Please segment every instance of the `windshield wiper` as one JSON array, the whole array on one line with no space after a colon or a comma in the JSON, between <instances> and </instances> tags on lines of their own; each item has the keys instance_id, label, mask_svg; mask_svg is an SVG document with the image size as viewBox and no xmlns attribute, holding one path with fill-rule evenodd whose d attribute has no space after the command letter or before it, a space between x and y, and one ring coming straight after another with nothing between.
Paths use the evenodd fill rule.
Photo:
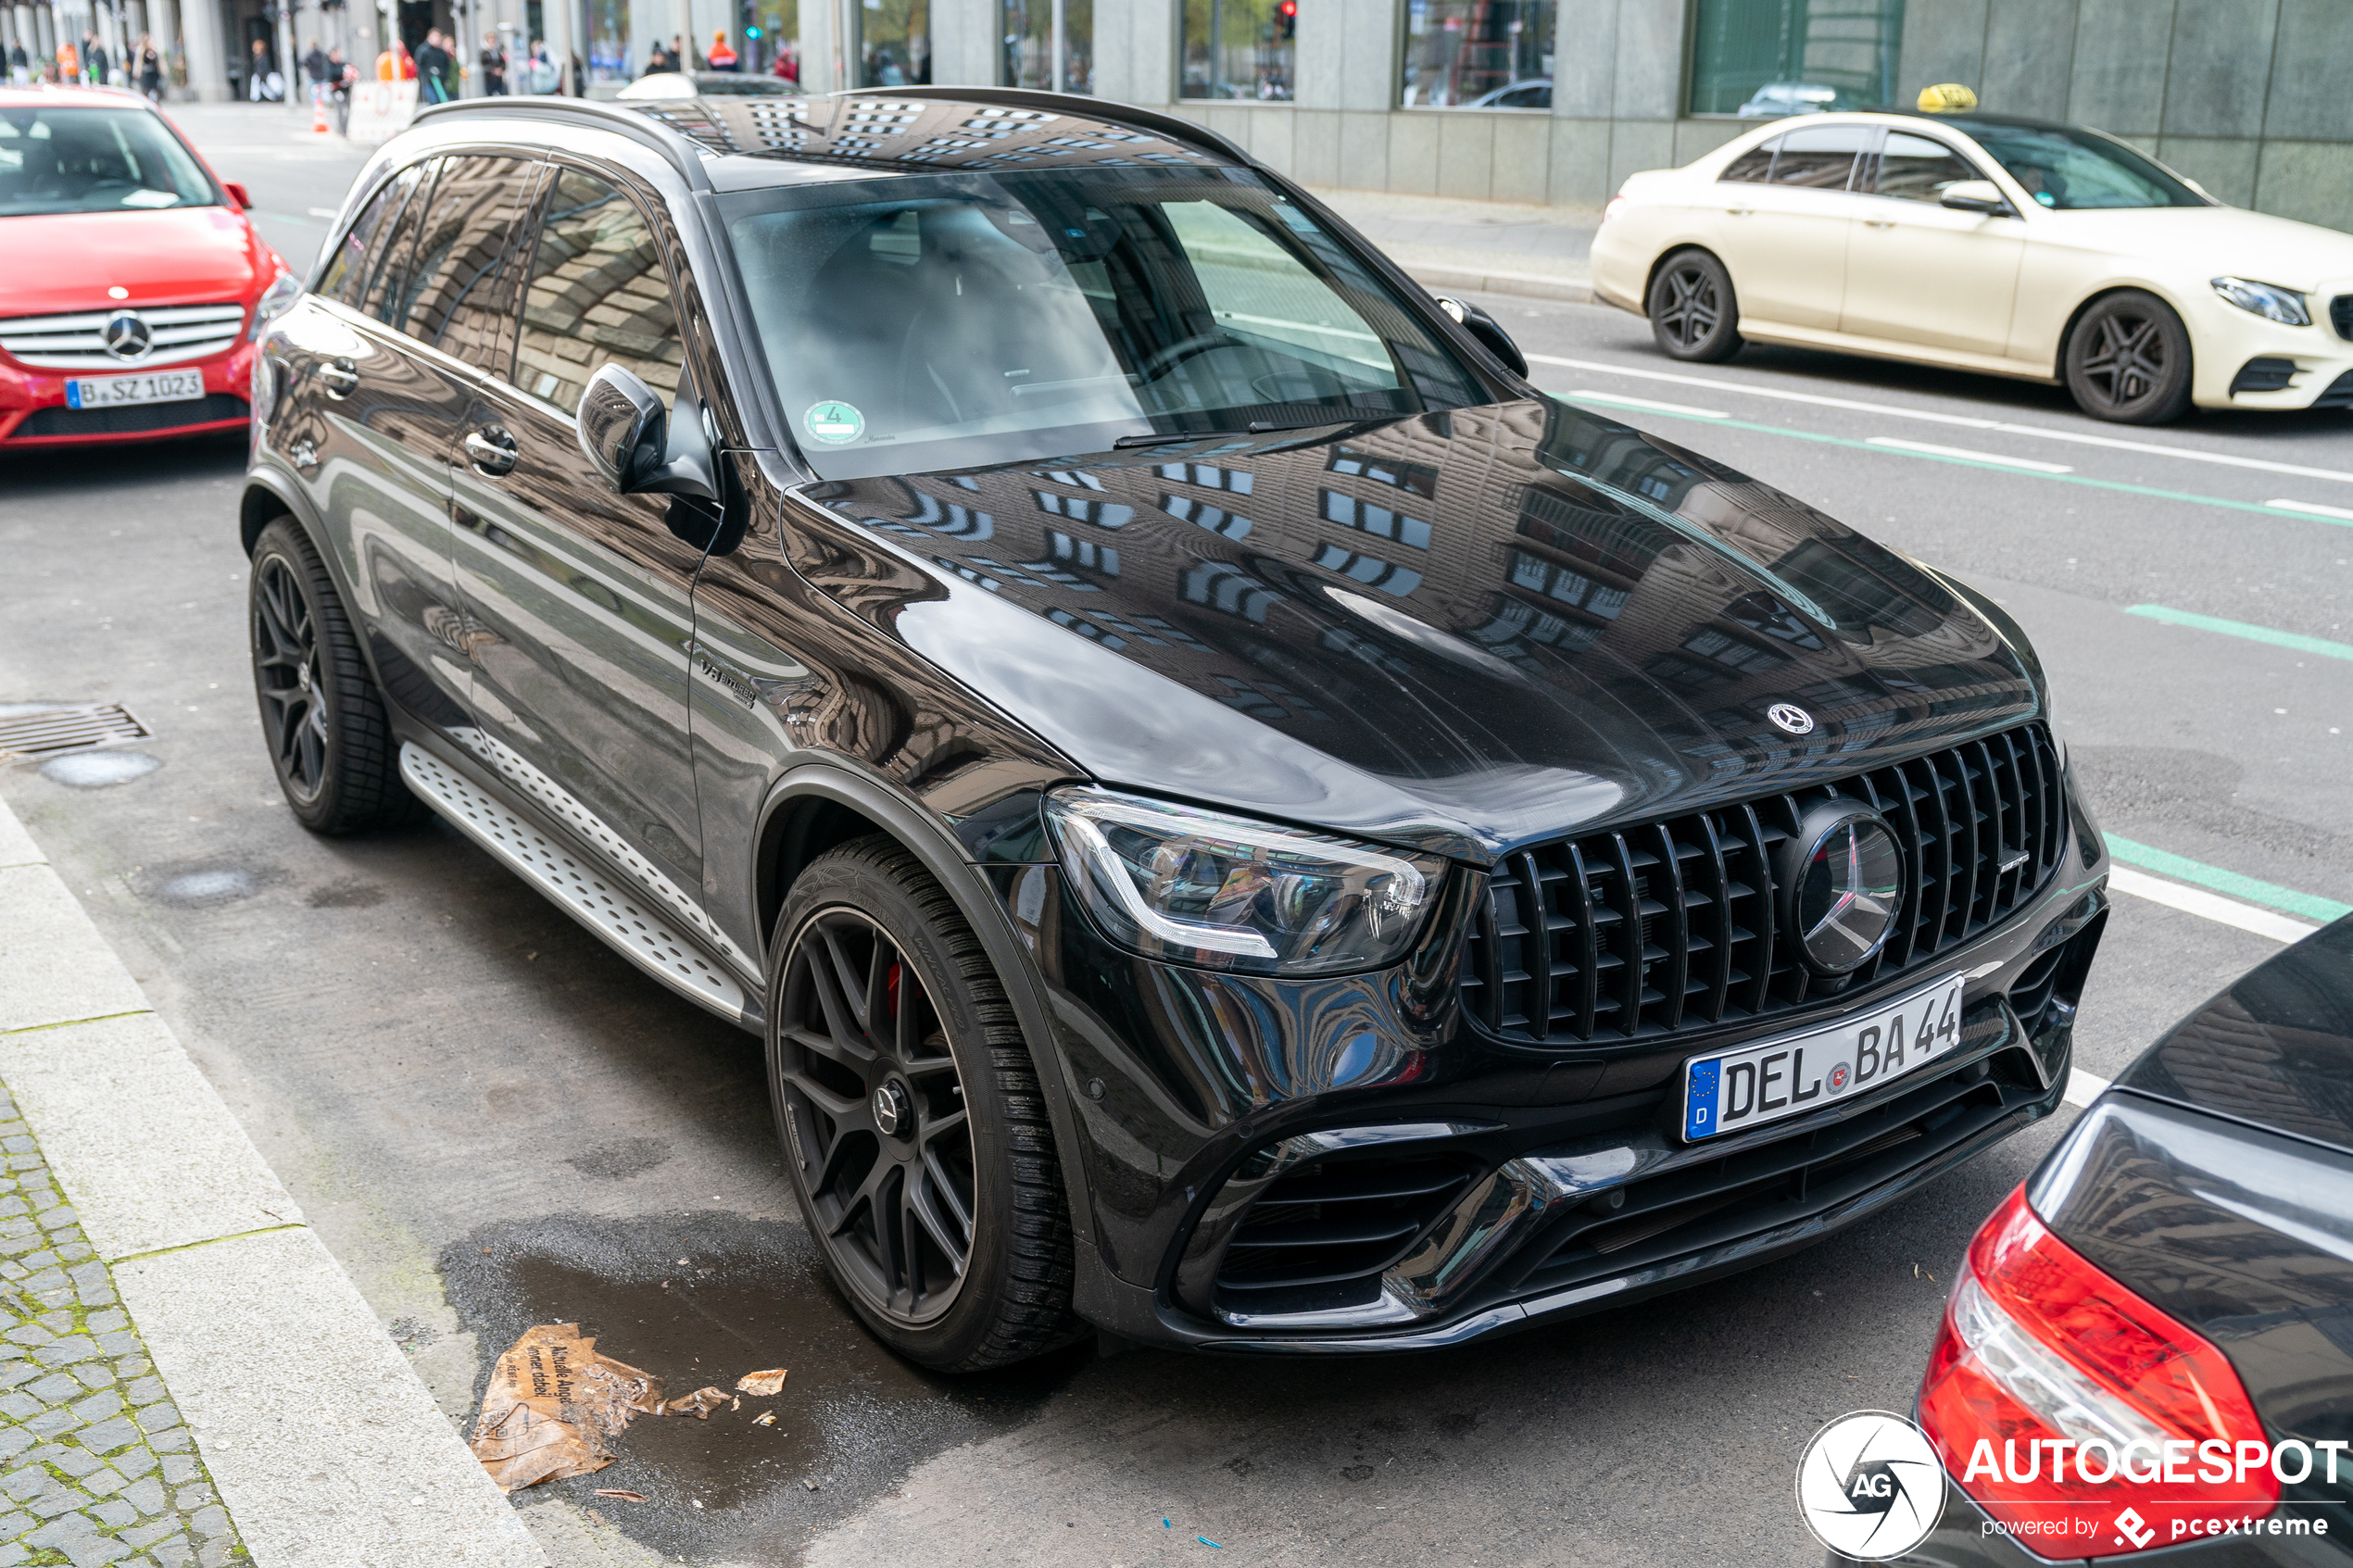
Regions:
<instances>
[{"instance_id":1,"label":"windshield wiper","mask_svg":"<svg viewBox=\"0 0 2353 1568\"><path fill-rule=\"evenodd\" d=\"M1116 438L1111 445L1114 450L1217 439L1236 439L1254 435L1276 433L1338 424L1353 424L1366 422L1365 416L1357 416L1290 421L1252 420L1245 430L1218 430L1162 434L1140 434Z\"/></svg>"}]
</instances>

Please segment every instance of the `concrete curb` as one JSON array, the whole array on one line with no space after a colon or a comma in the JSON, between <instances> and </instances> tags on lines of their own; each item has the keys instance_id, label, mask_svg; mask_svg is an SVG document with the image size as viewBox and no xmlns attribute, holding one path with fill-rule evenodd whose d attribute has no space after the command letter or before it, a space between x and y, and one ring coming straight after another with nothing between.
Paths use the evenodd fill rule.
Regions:
<instances>
[{"instance_id":1,"label":"concrete curb","mask_svg":"<svg viewBox=\"0 0 2353 1568\"><path fill-rule=\"evenodd\" d=\"M1591 303L1594 296L1589 282L1568 276L1473 269L1415 261L1399 261L1402 270L1431 291L1450 289L1518 295L1575 303Z\"/></svg>"},{"instance_id":2,"label":"concrete curb","mask_svg":"<svg viewBox=\"0 0 2353 1568\"><path fill-rule=\"evenodd\" d=\"M547 1560L273 1173L3 800L0 804L0 1073L138 1328L255 1562L268 1568L410 1568L422 1563L538 1568Z\"/></svg>"}]
</instances>

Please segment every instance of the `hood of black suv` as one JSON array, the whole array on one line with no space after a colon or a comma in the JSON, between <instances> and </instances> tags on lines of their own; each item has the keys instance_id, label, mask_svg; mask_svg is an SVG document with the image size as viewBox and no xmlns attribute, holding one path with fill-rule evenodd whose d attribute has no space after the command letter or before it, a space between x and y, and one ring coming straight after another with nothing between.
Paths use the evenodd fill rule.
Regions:
<instances>
[{"instance_id":1,"label":"hood of black suv","mask_svg":"<svg viewBox=\"0 0 2353 1568\"><path fill-rule=\"evenodd\" d=\"M1613 420L1555 402L1531 400L1313 433L1201 440L1059 462L820 485L803 495L922 558L948 591L912 597L891 612L897 633L1106 783L1480 859L1524 841L1837 778L2001 728L2038 712L2039 675L2020 637L1931 573L1766 484Z\"/></svg>"}]
</instances>

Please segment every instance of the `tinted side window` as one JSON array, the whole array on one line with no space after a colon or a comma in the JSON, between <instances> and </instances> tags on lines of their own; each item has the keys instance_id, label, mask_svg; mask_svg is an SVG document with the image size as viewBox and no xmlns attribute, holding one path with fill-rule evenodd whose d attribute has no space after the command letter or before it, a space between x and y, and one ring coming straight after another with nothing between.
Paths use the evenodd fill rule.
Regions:
<instances>
[{"instance_id":1,"label":"tinted side window","mask_svg":"<svg viewBox=\"0 0 2353 1568\"><path fill-rule=\"evenodd\" d=\"M356 309L359 307L367 281L371 246L375 237L384 227L387 215L397 212L416 182L418 171L411 168L384 185L368 204L344 237L321 276L317 294L333 298Z\"/></svg>"},{"instance_id":2,"label":"tinted side window","mask_svg":"<svg viewBox=\"0 0 2353 1568\"><path fill-rule=\"evenodd\" d=\"M1775 153L1780 139L1777 138L1760 144L1731 161L1718 178L1722 182L1764 182L1769 178Z\"/></svg>"},{"instance_id":3,"label":"tinted side window","mask_svg":"<svg viewBox=\"0 0 2353 1568\"><path fill-rule=\"evenodd\" d=\"M491 156L457 156L446 158L418 237L416 254L403 295L405 311L394 323L412 336L494 374L503 374L512 331L518 270L509 265L520 204L528 199L534 165L525 159Z\"/></svg>"},{"instance_id":4,"label":"tinted side window","mask_svg":"<svg viewBox=\"0 0 2353 1568\"><path fill-rule=\"evenodd\" d=\"M406 313L405 283L409 274L416 231L421 228L434 171L441 160L435 159L405 172L400 178L404 199L384 224L371 247L366 276L357 304L364 313L397 328Z\"/></svg>"},{"instance_id":5,"label":"tinted side window","mask_svg":"<svg viewBox=\"0 0 2353 1568\"><path fill-rule=\"evenodd\" d=\"M1982 177L1956 153L1939 141L1891 131L1880 157L1873 189L1877 194L1933 203L1938 202L1944 188L1953 183Z\"/></svg>"},{"instance_id":6,"label":"tinted side window","mask_svg":"<svg viewBox=\"0 0 2353 1568\"><path fill-rule=\"evenodd\" d=\"M618 363L635 373L669 402L678 383L683 352L670 286L654 235L631 202L610 183L576 170L563 169L558 175L534 249L513 382L526 393L568 413L573 411L590 376L607 363Z\"/></svg>"},{"instance_id":7,"label":"tinted side window","mask_svg":"<svg viewBox=\"0 0 2353 1568\"><path fill-rule=\"evenodd\" d=\"M1770 183L1842 191L1847 187L1857 157L1867 146L1874 132L1868 126L1842 125L1794 130L1784 134L1770 177Z\"/></svg>"}]
</instances>

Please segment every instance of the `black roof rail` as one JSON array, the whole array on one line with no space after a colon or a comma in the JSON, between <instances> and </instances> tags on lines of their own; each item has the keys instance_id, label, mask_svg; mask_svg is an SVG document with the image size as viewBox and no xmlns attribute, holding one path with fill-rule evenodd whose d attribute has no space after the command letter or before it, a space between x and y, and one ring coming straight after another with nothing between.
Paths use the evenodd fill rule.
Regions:
<instances>
[{"instance_id":1,"label":"black roof rail","mask_svg":"<svg viewBox=\"0 0 2353 1568\"><path fill-rule=\"evenodd\" d=\"M710 182L702 165L702 148L689 137L627 107L597 100L537 94L465 99L432 106L420 111L411 123L458 117L492 117L570 122L626 136L664 156L696 189L710 190Z\"/></svg>"},{"instance_id":2,"label":"black roof rail","mask_svg":"<svg viewBox=\"0 0 2353 1568\"><path fill-rule=\"evenodd\" d=\"M835 98L858 96L918 100L950 100L1066 114L1151 132L1165 139L1203 148L1245 167L1257 168L1256 162L1244 149L1223 135L1180 117L1082 95L1010 88L925 85L844 90L828 95Z\"/></svg>"}]
</instances>

